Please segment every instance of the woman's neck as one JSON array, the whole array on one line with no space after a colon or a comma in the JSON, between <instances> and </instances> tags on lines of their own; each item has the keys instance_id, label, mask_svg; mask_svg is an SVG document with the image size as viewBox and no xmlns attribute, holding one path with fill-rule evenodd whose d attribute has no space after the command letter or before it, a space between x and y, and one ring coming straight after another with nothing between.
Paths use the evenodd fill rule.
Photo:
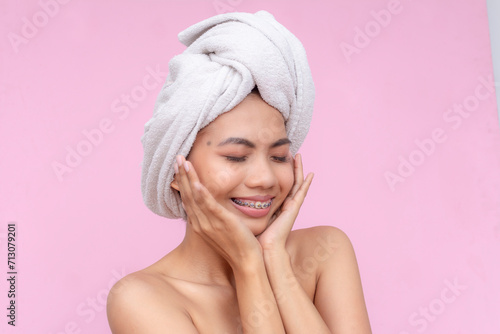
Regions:
<instances>
[{"instance_id":1,"label":"woman's neck","mask_svg":"<svg viewBox=\"0 0 500 334\"><path fill-rule=\"evenodd\" d=\"M191 226L187 223L185 239L181 243L181 244L165 257L166 262L164 269L168 276L196 283L209 285L234 286L234 278L232 269L228 262L219 254L202 238L197 233L192 230Z\"/></svg>"}]
</instances>

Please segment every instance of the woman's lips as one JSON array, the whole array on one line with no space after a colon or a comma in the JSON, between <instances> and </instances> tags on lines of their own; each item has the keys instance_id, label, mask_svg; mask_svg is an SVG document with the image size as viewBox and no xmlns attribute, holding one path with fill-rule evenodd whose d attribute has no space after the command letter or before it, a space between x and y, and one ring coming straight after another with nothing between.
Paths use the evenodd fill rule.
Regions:
<instances>
[{"instance_id":1,"label":"woman's lips","mask_svg":"<svg viewBox=\"0 0 500 334\"><path fill-rule=\"evenodd\" d=\"M231 201L236 208L246 215L255 218L260 218L266 216L269 212L271 207L272 201L272 196L257 196L250 198L232 198ZM261 208L255 208L259 206Z\"/></svg>"}]
</instances>

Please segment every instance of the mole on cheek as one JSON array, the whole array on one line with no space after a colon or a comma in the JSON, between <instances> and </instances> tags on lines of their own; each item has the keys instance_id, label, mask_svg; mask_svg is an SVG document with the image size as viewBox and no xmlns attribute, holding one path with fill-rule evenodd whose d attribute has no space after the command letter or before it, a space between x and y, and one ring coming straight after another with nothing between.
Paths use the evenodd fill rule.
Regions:
<instances>
[{"instance_id":1,"label":"mole on cheek","mask_svg":"<svg viewBox=\"0 0 500 334\"><path fill-rule=\"evenodd\" d=\"M207 141L207 146L210 146L211 145L211 141Z\"/></svg>"}]
</instances>

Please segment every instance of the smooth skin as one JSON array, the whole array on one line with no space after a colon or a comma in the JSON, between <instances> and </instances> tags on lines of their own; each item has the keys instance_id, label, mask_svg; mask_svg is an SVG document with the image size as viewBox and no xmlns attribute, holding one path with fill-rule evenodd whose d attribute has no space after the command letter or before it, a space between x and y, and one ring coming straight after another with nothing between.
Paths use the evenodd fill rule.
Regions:
<instances>
[{"instance_id":1,"label":"smooth skin","mask_svg":"<svg viewBox=\"0 0 500 334\"><path fill-rule=\"evenodd\" d=\"M126 276L112 288L108 297L107 310L110 327L114 334L152 333L298 333L371 334L355 253L348 238L339 228L323 226L291 231L314 175L309 173L304 179L301 155L291 156L283 118L277 110L270 106L257 94L252 93L234 109L220 116L199 133L187 160L179 155L175 168L176 174L171 186L180 193L188 218L185 238L179 246L151 266ZM248 217L236 207L231 198L256 196L272 195L273 199L269 213L261 218Z\"/></svg>"}]
</instances>

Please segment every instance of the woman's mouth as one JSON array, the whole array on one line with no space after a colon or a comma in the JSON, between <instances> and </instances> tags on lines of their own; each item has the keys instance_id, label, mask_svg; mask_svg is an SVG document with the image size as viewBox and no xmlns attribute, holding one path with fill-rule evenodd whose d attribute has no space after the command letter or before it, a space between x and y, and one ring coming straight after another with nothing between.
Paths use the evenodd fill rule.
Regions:
<instances>
[{"instance_id":1,"label":"woman's mouth","mask_svg":"<svg viewBox=\"0 0 500 334\"><path fill-rule=\"evenodd\" d=\"M244 200L235 198L231 198L232 201L237 204L241 206L244 206L257 209L264 209L270 206L272 202L272 198L267 201L258 201Z\"/></svg>"},{"instance_id":2,"label":"woman's mouth","mask_svg":"<svg viewBox=\"0 0 500 334\"><path fill-rule=\"evenodd\" d=\"M254 218L258 218L266 216L269 213L271 204L272 204L273 198L270 198L266 200L262 200L258 201L249 199L241 198L231 198L232 201L236 208L245 214Z\"/></svg>"}]
</instances>

